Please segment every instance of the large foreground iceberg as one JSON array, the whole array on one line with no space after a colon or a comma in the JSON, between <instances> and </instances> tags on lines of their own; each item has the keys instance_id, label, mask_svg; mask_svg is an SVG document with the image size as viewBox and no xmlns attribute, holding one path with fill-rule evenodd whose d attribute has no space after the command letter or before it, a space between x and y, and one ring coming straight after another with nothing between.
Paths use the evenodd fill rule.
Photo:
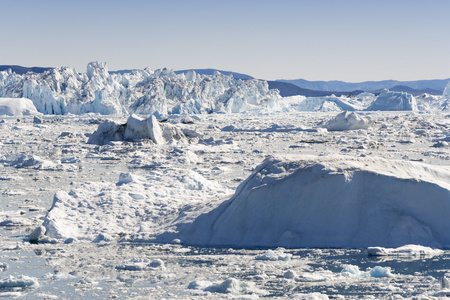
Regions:
<instances>
[{"instance_id":1,"label":"large foreground iceberg","mask_svg":"<svg viewBox=\"0 0 450 300\"><path fill-rule=\"evenodd\" d=\"M378 159L343 157L306 157L296 160L270 158L257 167L253 174L239 186L233 197L208 213L201 215L191 224L181 228L180 239L189 244L210 246L265 247L364 247L373 246L396 247L408 244L417 244L442 248L450 245L450 220L448 214L450 210L450 169L413 162Z\"/></svg>"}]
</instances>

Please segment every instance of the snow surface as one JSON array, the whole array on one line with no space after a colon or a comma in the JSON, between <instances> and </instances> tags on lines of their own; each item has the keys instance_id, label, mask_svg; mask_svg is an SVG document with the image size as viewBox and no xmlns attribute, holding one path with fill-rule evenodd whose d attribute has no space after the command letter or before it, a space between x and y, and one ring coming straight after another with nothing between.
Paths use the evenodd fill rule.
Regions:
<instances>
[{"instance_id":1,"label":"snow surface","mask_svg":"<svg viewBox=\"0 0 450 300\"><path fill-rule=\"evenodd\" d=\"M0 98L0 115L16 116L33 115L38 115L39 113L33 103L30 99L22 98Z\"/></svg>"}]
</instances>

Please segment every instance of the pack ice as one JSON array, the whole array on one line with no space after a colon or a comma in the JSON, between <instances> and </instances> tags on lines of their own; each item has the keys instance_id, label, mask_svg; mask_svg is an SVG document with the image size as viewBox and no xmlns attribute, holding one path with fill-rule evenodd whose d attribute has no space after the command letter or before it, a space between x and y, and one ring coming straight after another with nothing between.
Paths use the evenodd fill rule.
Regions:
<instances>
[{"instance_id":1,"label":"pack ice","mask_svg":"<svg viewBox=\"0 0 450 300\"><path fill-rule=\"evenodd\" d=\"M238 187L233 197L208 213L200 216L190 225L181 229L180 238L186 243L195 245L253 247L257 246L272 247L280 246L297 248L306 247L364 247L373 246L396 247L408 244L418 244L441 248L450 245L448 212L450 211L450 169L414 162L380 159L380 158L330 157L306 157L299 159L280 159L270 158L257 167L253 174Z\"/></svg>"}]
</instances>

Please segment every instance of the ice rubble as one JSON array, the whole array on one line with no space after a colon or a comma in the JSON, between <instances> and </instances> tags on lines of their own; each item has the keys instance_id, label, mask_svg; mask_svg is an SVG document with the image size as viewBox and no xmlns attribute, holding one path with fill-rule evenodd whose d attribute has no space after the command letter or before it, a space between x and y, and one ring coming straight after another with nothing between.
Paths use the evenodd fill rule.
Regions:
<instances>
[{"instance_id":1,"label":"ice rubble","mask_svg":"<svg viewBox=\"0 0 450 300\"><path fill-rule=\"evenodd\" d=\"M255 287L254 282L246 282L240 281L234 278L230 278L220 282L214 281L200 280L194 281L189 284L188 289L201 290L206 292L226 294L240 295L245 294L250 294L250 295L264 292Z\"/></svg>"},{"instance_id":2,"label":"ice rubble","mask_svg":"<svg viewBox=\"0 0 450 300\"><path fill-rule=\"evenodd\" d=\"M384 89L379 95L376 99L366 110L373 111L401 111L405 110L410 111L418 111L417 103L416 99L410 94L403 92L395 92Z\"/></svg>"},{"instance_id":3,"label":"ice rubble","mask_svg":"<svg viewBox=\"0 0 450 300\"><path fill-rule=\"evenodd\" d=\"M30 241L39 242L49 242L62 241L69 243L79 240L87 240L95 242L108 242L136 234L136 238L129 237L129 239L148 239L169 230L173 223L185 210L189 210L197 204L229 193L228 189L213 181L208 180L192 170L170 169L161 171L153 171L144 176L127 173L121 173L118 183L87 183L69 193L61 191L55 194L52 206L46 216L42 225L36 228L28 237Z\"/></svg>"},{"instance_id":4,"label":"ice rubble","mask_svg":"<svg viewBox=\"0 0 450 300\"><path fill-rule=\"evenodd\" d=\"M173 139L178 140L186 138L184 134L181 130L170 124L160 124L154 115L151 116L146 119L143 119L135 115L131 115L125 124L121 124L108 120L100 124L95 132L89 138L88 143L93 144L103 145L112 141L134 141L144 139L150 139L156 144L162 144Z\"/></svg>"},{"instance_id":5,"label":"ice rubble","mask_svg":"<svg viewBox=\"0 0 450 300\"><path fill-rule=\"evenodd\" d=\"M298 160L269 158L257 167L253 174L240 185L233 197L208 213L200 216L190 225L181 229L179 238L186 243L195 245L253 247L257 246L274 247L279 246L299 248L304 247L368 247L373 246L396 247L408 244L417 244L440 248L450 245L448 213L450 209L450 168L405 161L388 160L379 158L359 158L332 156L330 157L304 157Z\"/></svg>"},{"instance_id":6,"label":"ice rubble","mask_svg":"<svg viewBox=\"0 0 450 300\"><path fill-rule=\"evenodd\" d=\"M138 70L125 74L109 74L106 63L92 62L87 65L87 73L78 73L74 68L62 67L53 69L41 74L29 73L20 75L6 71L0 72L0 97L7 97L14 98L23 97L31 99L39 112L46 114L78 114L92 112L103 114L115 114L130 113L164 115L175 114L190 114L220 112L232 113L256 110L270 110L276 107L280 96L276 90L269 90L267 81L257 80L241 80L218 73L212 75L201 75L191 71L186 74L177 74L166 69L152 71L147 68L143 70Z\"/></svg>"},{"instance_id":7,"label":"ice rubble","mask_svg":"<svg viewBox=\"0 0 450 300\"><path fill-rule=\"evenodd\" d=\"M33 103L30 99L22 98L0 98L0 115L17 116L34 115L38 115L39 113Z\"/></svg>"}]
</instances>

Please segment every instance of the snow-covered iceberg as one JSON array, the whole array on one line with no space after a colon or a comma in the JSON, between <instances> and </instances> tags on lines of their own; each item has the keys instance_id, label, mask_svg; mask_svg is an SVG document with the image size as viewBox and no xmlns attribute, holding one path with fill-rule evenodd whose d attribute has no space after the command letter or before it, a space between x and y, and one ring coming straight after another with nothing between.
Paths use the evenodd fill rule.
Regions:
<instances>
[{"instance_id":1,"label":"snow-covered iceberg","mask_svg":"<svg viewBox=\"0 0 450 300\"><path fill-rule=\"evenodd\" d=\"M30 99L22 98L0 98L0 115L16 116L35 115L41 114L37 110L33 103Z\"/></svg>"},{"instance_id":2,"label":"snow-covered iceberg","mask_svg":"<svg viewBox=\"0 0 450 300\"><path fill-rule=\"evenodd\" d=\"M329 121L326 125L327 130L332 131L357 130L360 129L366 129L371 125L370 120L357 114L357 113L345 111L339 114L334 118Z\"/></svg>"},{"instance_id":3,"label":"snow-covered iceberg","mask_svg":"<svg viewBox=\"0 0 450 300\"><path fill-rule=\"evenodd\" d=\"M264 246L269 247L366 247L373 246L396 247L408 244L417 244L440 248L450 245L450 222L448 216L450 209L450 168L433 166L415 162L400 161L377 158L358 158L333 156L331 157L302 157L297 160L269 158L257 167L253 174L240 185L233 197L208 213L201 215L191 224L181 229L180 239L189 244L211 246L216 245L246 247Z\"/></svg>"},{"instance_id":4,"label":"snow-covered iceberg","mask_svg":"<svg viewBox=\"0 0 450 300\"><path fill-rule=\"evenodd\" d=\"M91 112L103 114L126 114L130 113L164 115L175 114L193 114L219 112L233 113L260 110L271 110L277 107L280 96L277 90L269 90L267 81L257 80L245 80L235 79L231 76L226 76L217 72L213 75L201 75L191 71L186 74L176 74L172 71L165 69L153 71L149 69L139 70L124 74L109 74L106 63L92 62L87 65L87 73L78 73L74 68L64 67L52 69L41 74L31 73L20 75L6 71L0 72L0 97L7 97L14 98L23 97L31 99L39 112L46 114L79 114Z\"/></svg>"},{"instance_id":5,"label":"snow-covered iceberg","mask_svg":"<svg viewBox=\"0 0 450 300\"><path fill-rule=\"evenodd\" d=\"M366 110L371 111L404 111L402 110L411 111L418 111L417 103L416 99L410 94L403 92L395 92L384 89L379 95L376 99Z\"/></svg>"}]
</instances>

